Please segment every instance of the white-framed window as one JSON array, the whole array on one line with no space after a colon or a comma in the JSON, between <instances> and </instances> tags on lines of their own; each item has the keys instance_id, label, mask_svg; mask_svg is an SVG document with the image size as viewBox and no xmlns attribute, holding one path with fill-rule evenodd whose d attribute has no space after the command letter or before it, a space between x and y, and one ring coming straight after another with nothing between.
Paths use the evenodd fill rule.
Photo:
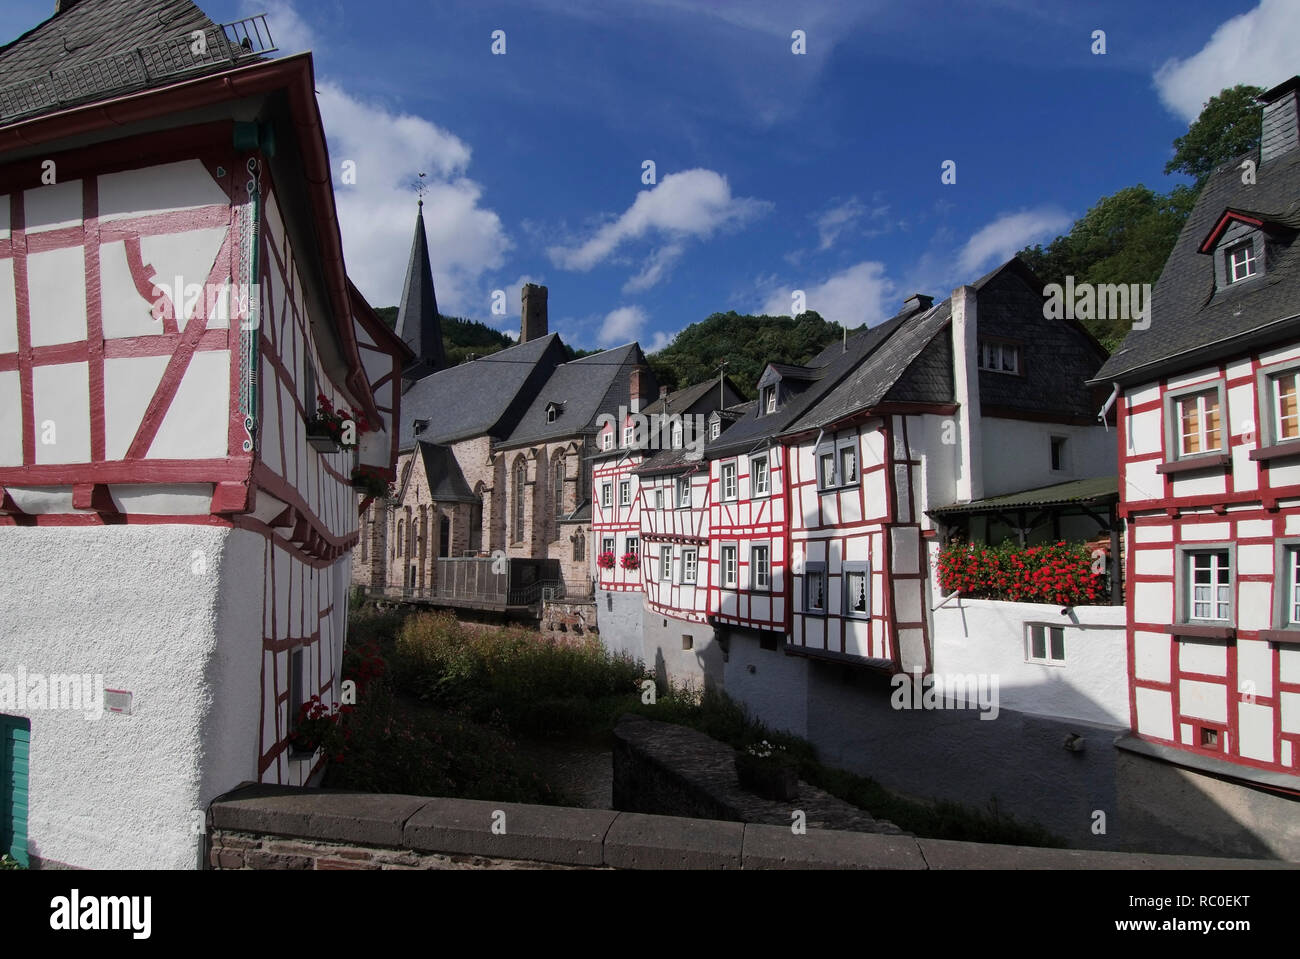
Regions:
<instances>
[{"instance_id":1,"label":"white-framed window","mask_svg":"<svg viewBox=\"0 0 1300 959\"><path fill-rule=\"evenodd\" d=\"M1026 624L1026 662L1054 665L1060 665L1065 663L1064 627L1047 624Z\"/></svg>"},{"instance_id":2,"label":"white-framed window","mask_svg":"<svg viewBox=\"0 0 1300 959\"><path fill-rule=\"evenodd\" d=\"M613 554L615 550L615 537L603 537L601 543L601 549L602 553L608 553Z\"/></svg>"},{"instance_id":3,"label":"white-framed window","mask_svg":"<svg viewBox=\"0 0 1300 959\"><path fill-rule=\"evenodd\" d=\"M698 552L696 548L688 547L682 549L682 582L685 584L695 584L697 581L698 569Z\"/></svg>"},{"instance_id":4,"label":"white-framed window","mask_svg":"<svg viewBox=\"0 0 1300 959\"><path fill-rule=\"evenodd\" d=\"M838 450L839 461L838 486L855 485L858 481L858 461L856 444L840 446Z\"/></svg>"},{"instance_id":5,"label":"white-framed window","mask_svg":"<svg viewBox=\"0 0 1300 959\"><path fill-rule=\"evenodd\" d=\"M636 536L628 536L626 540L626 553L639 556L639 538Z\"/></svg>"},{"instance_id":6,"label":"white-framed window","mask_svg":"<svg viewBox=\"0 0 1300 959\"><path fill-rule=\"evenodd\" d=\"M1227 271L1230 284L1257 274L1257 259L1255 255L1253 241L1249 241L1230 247L1225 253L1227 260Z\"/></svg>"},{"instance_id":7,"label":"white-framed window","mask_svg":"<svg viewBox=\"0 0 1300 959\"><path fill-rule=\"evenodd\" d=\"M836 486L835 475L835 456L832 449L825 449L818 452L817 456L818 470L818 489L831 489Z\"/></svg>"},{"instance_id":8,"label":"white-framed window","mask_svg":"<svg viewBox=\"0 0 1300 959\"><path fill-rule=\"evenodd\" d=\"M678 508L690 508L691 504L691 483L689 477L679 477L677 480L677 494Z\"/></svg>"},{"instance_id":9,"label":"white-framed window","mask_svg":"<svg viewBox=\"0 0 1300 959\"><path fill-rule=\"evenodd\" d=\"M628 424L624 426L623 435L623 444L624 448L632 448L635 438L635 424Z\"/></svg>"},{"instance_id":10,"label":"white-framed window","mask_svg":"<svg viewBox=\"0 0 1300 959\"><path fill-rule=\"evenodd\" d=\"M681 421L672 423L670 433L670 448L675 449L679 449L683 448L683 426Z\"/></svg>"},{"instance_id":11,"label":"white-framed window","mask_svg":"<svg viewBox=\"0 0 1300 959\"><path fill-rule=\"evenodd\" d=\"M547 423L551 423L555 422L557 414L557 408L553 405L547 407L546 414Z\"/></svg>"},{"instance_id":12,"label":"white-framed window","mask_svg":"<svg viewBox=\"0 0 1300 959\"><path fill-rule=\"evenodd\" d=\"M867 618L871 617L871 587L870 564L866 562L844 562L843 567L843 597L844 615L848 617Z\"/></svg>"},{"instance_id":13,"label":"white-framed window","mask_svg":"<svg viewBox=\"0 0 1300 959\"><path fill-rule=\"evenodd\" d=\"M1223 380L1219 380L1169 391L1164 396L1164 413L1166 461L1174 461L1226 453L1228 413Z\"/></svg>"},{"instance_id":14,"label":"white-framed window","mask_svg":"<svg viewBox=\"0 0 1300 959\"><path fill-rule=\"evenodd\" d=\"M770 483L767 457L760 456L750 458L751 486L751 492L753 496L766 496L770 494Z\"/></svg>"},{"instance_id":15,"label":"white-framed window","mask_svg":"<svg viewBox=\"0 0 1300 959\"><path fill-rule=\"evenodd\" d=\"M806 563L804 574L804 613L810 615L825 615L827 599L827 571L824 563Z\"/></svg>"},{"instance_id":16,"label":"white-framed window","mask_svg":"<svg viewBox=\"0 0 1300 959\"><path fill-rule=\"evenodd\" d=\"M619 499L620 505L625 506L630 505L631 501L630 488L630 481L624 481L619 482Z\"/></svg>"},{"instance_id":17,"label":"white-framed window","mask_svg":"<svg viewBox=\"0 0 1300 959\"><path fill-rule=\"evenodd\" d=\"M710 439L716 439L720 434L721 425L719 420L716 420L710 424Z\"/></svg>"},{"instance_id":18,"label":"white-framed window","mask_svg":"<svg viewBox=\"0 0 1300 959\"><path fill-rule=\"evenodd\" d=\"M735 588L737 584L737 556L738 548L735 544L722 546L720 551L721 583L722 587Z\"/></svg>"},{"instance_id":19,"label":"white-framed window","mask_svg":"<svg viewBox=\"0 0 1300 959\"><path fill-rule=\"evenodd\" d=\"M1261 369L1258 376L1257 387L1263 420L1259 445L1272 446L1300 440L1300 361L1290 361Z\"/></svg>"},{"instance_id":20,"label":"white-framed window","mask_svg":"<svg viewBox=\"0 0 1300 959\"><path fill-rule=\"evenodd\" d=\"M1177 546L1179 566L1178 579L1180 607L1180 621L1187 624L1230 625L1234 619L1233 600L1234 585L1233 572L1234 549L1231 543L1193 547Z\"/></svg>"},{"instance_id":21,"label":"white-framed window","mask_svg":"<svg viewBox=\"0 0 1300 959\"><path fill-rule=\"evenodd\" d=\"M667 545L660 547L659 572L661 581L671 581L672 577L672 562L673 550L671 546Z\"/></svg>"},{"instance_id":22,"label":"white-framed window","mask_svg":"<svg viewBox=\"0 0 1300 959\"><path fill-rule=\"evenodd\" d=\"M611 428L602 434L602 450L607 451L612 449L614 445L614 435Z\"/></svg>"},{"instance_id":23,"label":"white-framed window","mask_svg":"<svg viewBox=\"0 0 1300 959\"><path fill-rule=\"evenodd\" d=\"M607 482L602 484L601 491L601 503L602 507L607 508L612 505L612 484Z\"/></svg>"},{"instance_id":24,"label":"white-framed window","mask_svg":"<svg viewBox=\"0 0 1300 959\"><path fill-rule=\"evenodd\" d=\"M654 492L655 496L655 510L662 510L664 506L664 492L662 488L656 488Z\"/></svg>"},{"instance_id":25,"label":"white-framed window","mask_svg":"<svg viewBox=\"0 0 1300 959\"><path fill-rule=\"evenodd\" d=\"M765 414L774 414L777 410L777 388L773 385L765 388L764 393L764 408Z\"/></svg>"},{"instance_id":26,"label":"white-framed window","mask_svg":"<svg viewBox=\"0 0 1300 959\"><path fill-rule=\"evenodd\" d=\"M750 565L751 588L755 590L771 590L771 584L770 546L765 544L751 546Z\"/></svg>"},{"instance_id":27,"label":"white-framed window","mask_svg":"<svg viewBox=\"0 0 1300 959\"><path fill-rule=\"evenodd\" d=\"M737 466L735 462L721 464L722 499L727 500L735 500L737 497Z\"/></svg>"},{"instance_id":28,"label":"white-framed window","mask_svg":"<svg viewBox=\"0 0 1300 959\"><path fill-rule=\"evenodd\" d=\"M1222 418L1217 391L1212 390L1181 397L1176 402L1178 421L1179 455L1184 456L1220 451L1222 447Z\"/></svg>"},{"instance_id":29,"label":"white-framed window","mask_svg":"<svg viewBox=\"0 0 1300 959\"><path fill-rule=\"evenodd\" d=\"M994 372L1017 374L1021 373L1021 349L1019 345L997 341L987 340L979 340L979 369Z\"/></svg>"}]
</instances>

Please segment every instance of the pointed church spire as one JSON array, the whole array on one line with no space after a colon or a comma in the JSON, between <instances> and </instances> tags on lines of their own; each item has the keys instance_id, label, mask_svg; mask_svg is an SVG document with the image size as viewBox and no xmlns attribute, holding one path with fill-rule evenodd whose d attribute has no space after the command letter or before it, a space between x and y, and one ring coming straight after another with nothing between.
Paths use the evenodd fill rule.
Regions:
<instances>
[{"instance_id":1,"label":"pointed church spire","mask_svg":"<svg viewBox=\"0 0 1300 959\"><path fill-rule=\"evenodd\" d=\"M403 372L403 378L412 382L444 368L446 363L422 210L422 195L419 201L416 227L403 294L394 332L415 352L415 357Z\"/></svg>"}]
</instances>

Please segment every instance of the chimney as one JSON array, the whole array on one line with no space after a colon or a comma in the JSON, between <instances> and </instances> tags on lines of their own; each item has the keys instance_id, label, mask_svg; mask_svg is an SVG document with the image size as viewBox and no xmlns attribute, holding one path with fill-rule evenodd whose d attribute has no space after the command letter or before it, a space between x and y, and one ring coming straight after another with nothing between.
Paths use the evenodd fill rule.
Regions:
<instances>
[{"instance_id":1,"label":"chimney","mask_svg":"<svg viewBox=\"0 0 1300 959\"><path fill-rule=\"evenodd\" d=\"M954 290L951 299L951 327L955 400L957 404L956 495L960 503L983 498L983 479L981 435L981 407L979 391L977 301L975 288L963 286Z\"/></svg>"},{"instance_id":2,"label":"chimney","mask_svg":"<svg viewBox=\"0 0 1300 959\"><path fill-rule=\"evenodd\" d=\"M1300 92L1300 76L1294 76L1281 84L1261 95L1259 99L1265 104L1262 117L1260 156L1261 165L1297 149L1300 145L1300 122L1297 99Z\"/></svg>"},{"instance_id":3,"label":"chimney","mask_svg":"<svg viewBox=\"0 0 1300 959\"><path fill-rule=\"evenodd\" d=\"M544 337L548 334L547 287L529 283L522 286L521 297L522 301L521 344L526 342Z\"/></svg>"},{"instance_id":4,"label":"chimney","mask_svg":"<svg viewBox=\"0 0 1300 959\"><path fill-rule=\"evenodd\" d=\"M640 412L644 396L644 370L640 365L631 370L630 381L630 400L629 407L632 412Z\"/></svg>"},{"instance_id":5,"label":"chimney","mask_svg":"<svg viewBox=\"0 0 1300 959\"><path fill-rule=\"evenodd\" d=\"M918 293L915 293L904 302L904 309L908 314L922 312L930 309L933 303L933 297Z\"/></svg>"}]
</instances>

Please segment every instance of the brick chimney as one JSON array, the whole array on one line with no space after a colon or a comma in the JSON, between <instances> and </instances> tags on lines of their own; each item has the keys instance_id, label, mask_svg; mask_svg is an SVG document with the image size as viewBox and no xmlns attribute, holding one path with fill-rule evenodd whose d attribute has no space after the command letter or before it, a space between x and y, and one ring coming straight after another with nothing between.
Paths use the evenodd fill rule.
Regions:
<instances>
[{"instance_id":1,"label":"brick chimney","mask_svg":"<svg viewBox=\"0 0 1300 959\"><path fill-rule=\"evenodd\" d=\"M521 292L522 306L521 334L520 344L543 337L548 334L548 314L547 305L548 291L547 287L529 283L524 285Z\"/></svg>"},{"instance_id":2,"label":"brick chimney","mask_svg":"<svg viewBox=\"0 0 1300 959\"><path fill-rule=\"evenodd\" d=\"M644 368L638 365L630 372L629 407L632 412L640 412L645 396Z\"/></svg>"},{"instance_id":3,"label":"brick chimney","mask_svg":"<svg viewBox=\"0 0 1300 959\"><path fill-rule=\"evenodd\" d=\"M1262 116L1260 155L1261 165L1297 149L1300 145L1300 115L1298 111L1298 96L1300 92L1300 76L1294 76L1260 96L1259 100L1265 104Z\"/></svg>"}]
</instances>

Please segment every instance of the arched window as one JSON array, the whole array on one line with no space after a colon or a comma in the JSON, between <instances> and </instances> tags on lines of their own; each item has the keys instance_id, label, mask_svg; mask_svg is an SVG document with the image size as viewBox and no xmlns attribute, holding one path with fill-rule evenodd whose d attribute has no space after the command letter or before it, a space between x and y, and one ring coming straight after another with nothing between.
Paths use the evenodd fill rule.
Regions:
<instances>
[{"instance_id":1,"label":"arched window","mask_svg":"<svg viewBox=\"0 0 1300 959\"><path fill-rule=\"evenodd\" d=\"M564 499L565 463L563 455L558 454L554 463L553 480L553 491L554 511L557 522L564 516Z\"/></svg>"},{"instance_id":2,"label":"arched window","mask_svg":"<svg viewBox=\"0 0 1300 959\"><path fill-rule=\"evenodd\" d=\"M525 510L524 491L526 480L526 467L522 457L517 463L514 470L513 499L513 542L519 543L524 541L524 520Z\"/></svg>"},{"instance_id":3,"label":"arched window","mask_svg":"<svg viewBox=\"0 0 1300 959\"><path fill-rule=\"evenodd\" d=\"M404 521L400 519L397 521L396 542L396 555L399 557L403 556L403 543Z\"/></svg>"}]
</instances>

